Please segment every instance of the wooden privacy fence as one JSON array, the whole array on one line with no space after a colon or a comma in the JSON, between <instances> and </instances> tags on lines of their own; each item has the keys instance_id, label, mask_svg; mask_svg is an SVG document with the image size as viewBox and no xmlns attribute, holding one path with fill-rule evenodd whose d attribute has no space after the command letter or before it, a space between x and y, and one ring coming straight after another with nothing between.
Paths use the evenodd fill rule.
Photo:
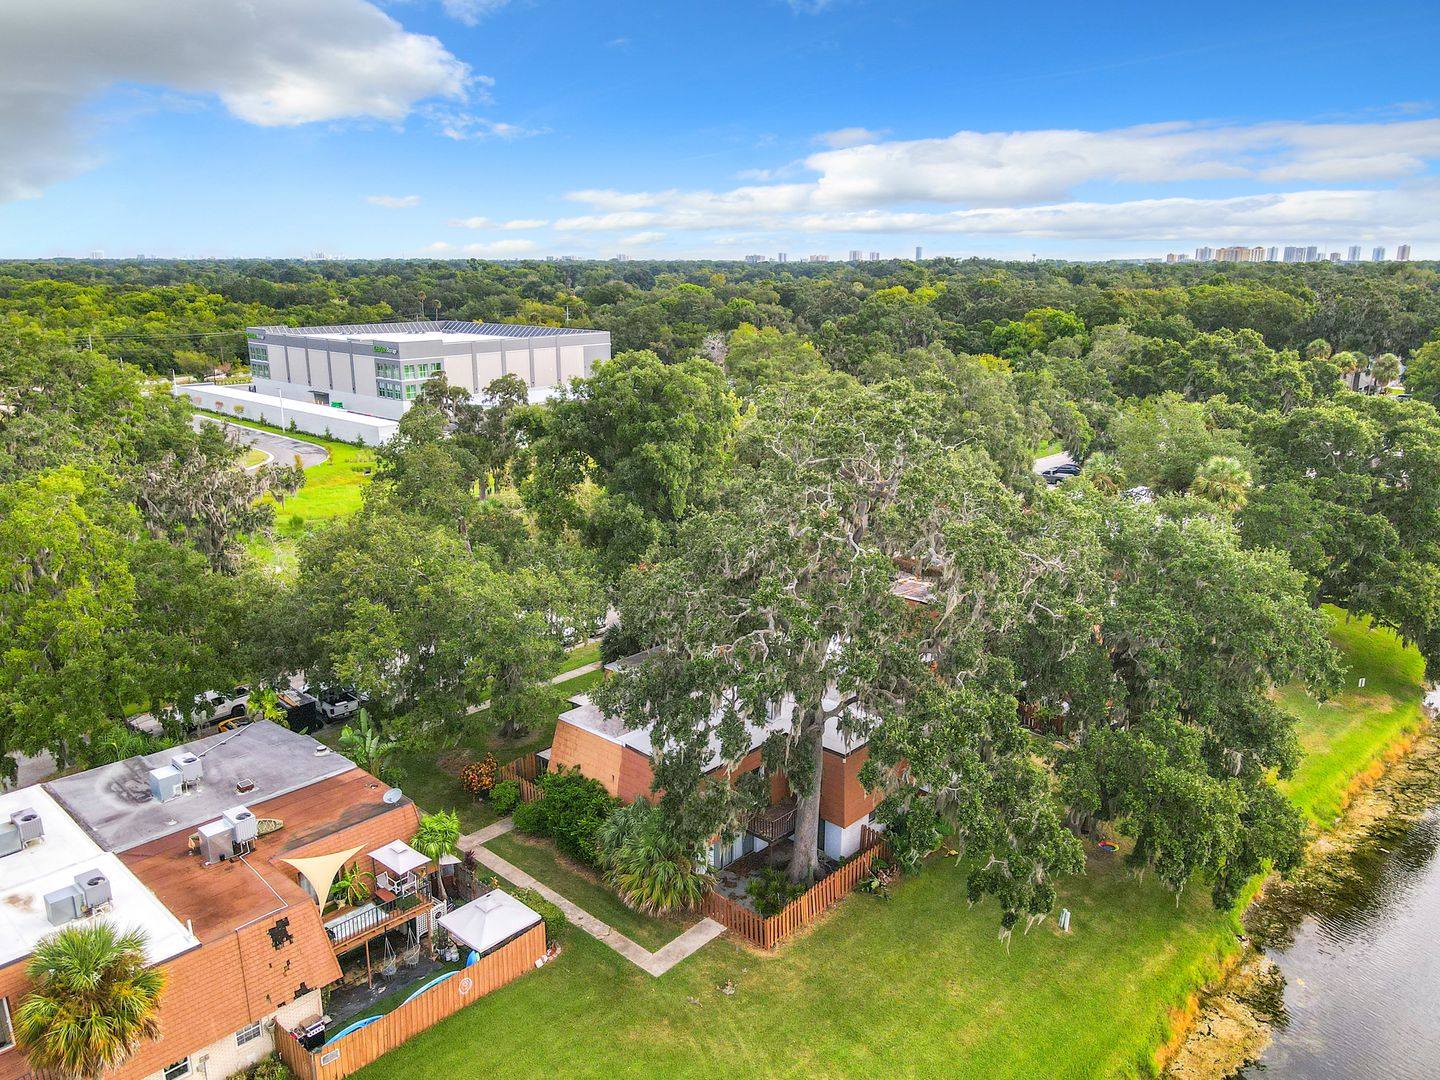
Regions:
<instances>
[{"instance_id":1,"label":"wooden privacy fence","mask_svg":"<svg viewBox=\"0 0 1440 1080\"><path fill-rule=\"evenodd\" d=\"M862 829L862 850L851 860L817 883L775 915L764 918L743 904L717 892L708 893L700 907L701 912L763 948L773 948L796 931L814 921L824 912L847 896L869 875L872 865L877 858L889 859L890 852L881 834L865 825Z\"/></svg>"},{"instance_id":2,"label":"wooden privacy fence","mask_svg":"<svg viewBox=\"0 0 1440 1080\"><path fill-rule=\"evenodd\" d=\"M543 772L538 755L532 752L501 766L496 772L496 783L513 778L519 785L521 802L528 803L538 800L543 794L539 786L538 781Z\"/></svg>"},{"instance_id":3,"label":"wooden privacy fence","mask_svg":"<svg viewBox=\"0 0 1440 1080\"><path fill-rule=\"evenodd\" d=\"M526 930L523 934L370 1024L314 1051L307 1051L287 1030L277 1030L275 1041L280 1058L299 1080L342 1080L452 1014L533 969L546 950L546 935L543 923Z\"/></svg>"}]
</instances>

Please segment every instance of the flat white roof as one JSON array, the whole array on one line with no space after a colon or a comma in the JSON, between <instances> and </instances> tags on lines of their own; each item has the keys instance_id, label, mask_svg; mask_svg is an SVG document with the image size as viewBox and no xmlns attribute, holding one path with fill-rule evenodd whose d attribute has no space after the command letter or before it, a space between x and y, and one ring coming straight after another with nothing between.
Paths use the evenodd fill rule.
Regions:
<instances>
[{"instance_id":1,"label":"flat white roof","mask_svg":"<svg viewBox=\"0 0 1440 1080\"><path fill-rule=\"evenodd\" d=\"M189 397L198 406L216 411L214 403L218 401L231 405L236 404L282 408L289 413L323 417L327 420L340 419L371 430L387 439L399 427L396 420L350 410L333 408L297 398L283 397L255 392L242 385L219 385L200 383L176 384L172 389L172 395Z\"/></svg>"},{"instance_id":2,"label":"flat white roof","mask_svg":"<svg viewBox=\"0 0 1440 1080\"><path fill-rule=\"evenodd\" d=\"M0 821L8 821L13 813L27 807L39 813L45 837L13 855L0 857L0 967L30 954L39 939L59 928L47 921L44 895L74 884L75 875L98 869L110 882L112 899L109 911L79 922L107 920L122 928L139 928L147 935L146 958L151 963L163 961L199 944L198 940L116 856L102 850L73 818L40 786L31 786L0 794Z\"/></svg>"},{"instance_id":3,"label":"flat white roof","mask_svg":"<svg viewBox=\"0 0 1440 1080\"><path fill-rule=\"evenodd\" d=\"M592 732L612 742L630 747L649 757L653 748L649 729L626 729L621 718L604 713L588 696L581 694L571 699L576 707L560 715L559 719ZM790 729L794 708L794 699L787 697L775 715L762 727L751 726L751 751L757 748L773 733ZM843 755L848 755L866 743L865 739L845 736L840 730L838 718L834 716L827 721L823 738L824 748ZM710 756L705 766L707 771L722 764L719 736L712 730L709 740ZM824 701L825 708L834 708L839 702L838 695L831 689ZM723 711L716 709L713 718L717 724Z\"/></svg>"}]
</instances>

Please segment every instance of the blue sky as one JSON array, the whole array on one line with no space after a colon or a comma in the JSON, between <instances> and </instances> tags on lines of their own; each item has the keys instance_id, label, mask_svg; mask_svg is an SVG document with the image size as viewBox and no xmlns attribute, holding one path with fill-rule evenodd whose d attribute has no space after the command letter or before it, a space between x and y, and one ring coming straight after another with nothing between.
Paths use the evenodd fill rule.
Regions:
<instances>
[{"instance_id":1,"label":"blue sky","mask_svg":"<svg viewBox=\"0 0 1440 1080\"><path fill-rule=\"evenodd\" d=\"M1211 3L1202 9L1135 4L877 2L575 3L568 0L126 0L8 0L0 16L0 255L296 256L322 251L344 255L738 257L751 252L912 254L1101 257L1159 255L1207 244L1315 244L1330 250L1412 242L1416 257L1440 257L1440 78L1440 4Z\"/></svg>"}]
</instances>

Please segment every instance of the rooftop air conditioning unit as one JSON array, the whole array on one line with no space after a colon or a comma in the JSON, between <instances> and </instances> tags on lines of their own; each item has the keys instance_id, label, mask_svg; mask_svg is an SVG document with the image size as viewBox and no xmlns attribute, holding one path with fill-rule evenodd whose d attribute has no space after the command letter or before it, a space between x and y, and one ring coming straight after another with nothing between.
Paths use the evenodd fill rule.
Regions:
<instances>
[{"instance_id":1,"label":"rooftop air conditioning unit","mask_svg":"<svg viewBox=\"0 0 1440 1080\"><path fill-rule=\"evenodd\" d=\"M44 895L44 900L47 918L51 925L60 926L82 917L83 895L80 889L74 885L69 885Z\"/></svg>"},{"instance_id":2,"label":"rooftop air conditioning unit","mask_svg":"<svg viewBox=\"0 0 1440 1080\"><path fill-rule=\"evenodd\" d=\"M0 824L0 857L10 856L18 853L23 850L24 845L20 835L20 829L12 823Z\"/></svg>"},{"instance_id":3,"label":"rooftop air conditioning unit","mask_svg":"<svg viewBox=\"0 0 1440 1080\"><path fill-rule=\"evenodd\" d=\"M182 772L172 765L167 765L149 771L150 790L152 797L159 802L169 802L180 795L182 784Z\"/></svg>"},{"instance_id":4,"label":"rooftop air conditioning unit","mask_svg":"<svg viewBox=\"0 0 1440 1080\"><path fill-rule=\"evenodd\" d=\"M44 833L43 822L38 812L31 808L22 808L11 815L10 822L18 829L22 844L26 844L43 838Z\"/></svg>"},{"instance_id":5,"label":"rooftop air conditioning unit","mask_svg":"<svg viewBox=\"0 0 1440 1080\"><path fill-rule=\"evenodd\" d=\"M243 806L237 806L224 811L221 819L231 828L236 845L252 842L256 839L258 822L254 814L247 808Z\"/></svg>"},{"instance_id":6,"label":"rooftop air conditioning unit","mask_svg":"<svg viewBox=\"0 0 1440 1080\"><path fill-rule=\"evenodd\" d=\"M222 819L204 824L199 829L200 847L204 862L208 865L233 858L235 854L234 834L230 825Z\"/></svg>"},{"instance_id":7,"label":"rooftop air conditioning unit","mask_svg":"<svg viewBox=\"0 0 1440 1080\"><path fill-rule=\"evenodd\" d=\"M75 875L74 879L76 887L80 890L84 909L88 912L100 910L112 901L112 892L109 880L98 868Z\"/></svg>"},{"instance_id":8,"label":"rooftop air conditioning unit","mask_svg":"<svg viewBox=\"0 0 1440 1080\"><path fill-rule=\"evenodd\" d=\"M193 753L185 752L171 758L171 766L180 772L182 785L186 787L192 786L202 778L203 767L200 758Z\"/></svg>"}]
</instances>

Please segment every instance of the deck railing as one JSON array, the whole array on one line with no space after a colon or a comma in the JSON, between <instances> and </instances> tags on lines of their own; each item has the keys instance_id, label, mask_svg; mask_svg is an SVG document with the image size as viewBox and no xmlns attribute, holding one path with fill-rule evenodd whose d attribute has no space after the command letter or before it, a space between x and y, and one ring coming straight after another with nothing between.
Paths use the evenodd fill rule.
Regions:
<instances>
[{"instance_id":1,"label":"deck railing","mask_svg":"<svg viewBox=\"0 0 1440 1080\"><path fill-rule=\"evenodd\" d=\"M793 797L767 807L752 815L746 825L746 831L768 843L773 843L787 836L793 831L797 813L797 801Z\"/></svg>"},{"instance_id":2,"label":"deck railing","mask_svg":"<svg viewBox=\"0 0 1440 1080\"><path fill-rule=\"evenodd\" d=\"M332 944L337 949L352 943L359 944L387 929L424 913L429 902L428 895L423 891L375 904L360 910L345 919L326 928Z\"/></svg>"},{"instance_id":3,"label":"deck railing","mask_svg":"<svg viewBox=\"0 0 1440 1080\"><path fill-rule=\"evenodd\" d=\"M870 873L875 859L889 859L890 853L882 833L862 825L861 850L856 856L810 888L776 915L763 917L743 904L717 892L710 892L701 903L699 911L765 949L773 948L802 927L814 921L832 906L850 894Z\"/></svg>"}]
</instances>

